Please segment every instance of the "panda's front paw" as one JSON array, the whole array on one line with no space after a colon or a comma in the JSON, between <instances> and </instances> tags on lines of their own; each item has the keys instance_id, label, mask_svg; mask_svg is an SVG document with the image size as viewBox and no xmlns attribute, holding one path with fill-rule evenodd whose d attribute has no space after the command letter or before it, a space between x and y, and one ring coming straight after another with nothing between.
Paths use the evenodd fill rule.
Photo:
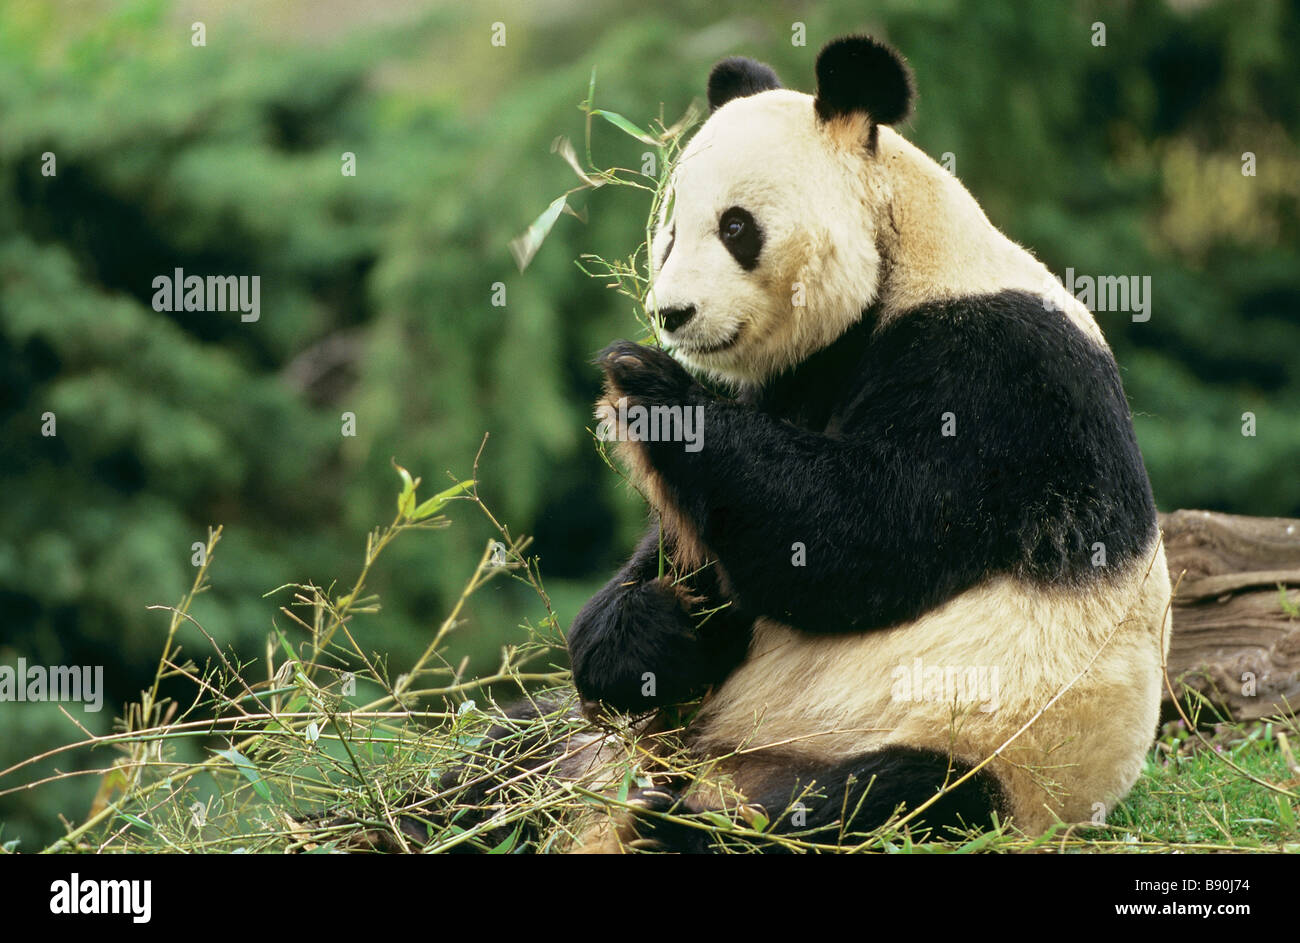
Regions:
<instances>
[{"instance_id":1,"label":"panda's front paw","mask_svg":"<svg viewBox=\"0 0 1300 943\"><path fill-rule=\"evenodd\" d=\"M567 638L575 686L585 702L592 702L629 714L639 714L669 704L685 702L695 694L702 659L691 607L701 601L667 579L654 579L635 585L610 584L590 599L574 619Z\"/></svg>"},{"instance_id":2,"label":"panda's front paw","mask_svg":"<svg viewBox=\"0 0 1300 943\"><path fill-rule=\"evenodd\" d=\"M663 350L623 340L611 344L598 355L596 362L605 372L607 383L607 399L615 401L626 396L629 405L685 405L693 403L706 394L704 389L679 363Z\"/></svg>"},{"instance_id":3,"label":"panda's front paw","mask_svg":"<svg viewBox=\"0 0 1300 943\"><path fill-rule=\"evenodd\" d=\"M625 842L632 850L657 853L700 854L712 851L709 831L683 822L681 818L691 816L693 811L681 797L667 790L652 787L637 790L628 797L628 806L632 815L625 834Z\"/></svg>"}]
</instances>

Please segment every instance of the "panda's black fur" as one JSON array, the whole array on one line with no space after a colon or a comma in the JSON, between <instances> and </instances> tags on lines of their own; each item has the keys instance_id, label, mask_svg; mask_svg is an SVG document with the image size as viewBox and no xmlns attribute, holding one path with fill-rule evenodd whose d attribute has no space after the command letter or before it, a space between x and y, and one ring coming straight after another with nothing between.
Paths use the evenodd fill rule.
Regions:
<instances>
[{"instance_id":1,"label":"panda's black fur","mask_svg":"<svg viewBox=\"0 0 1300 943\"><path fill-rule=\"evenodd\" d=\"M818 91L815 107L818 116L825 121L840 115L863 111L870 115L876 124L889 125L901 122L909 116L915 96L915 88L910 70L900 67L902 60L897 52L885 44L863 37L846 37L827 44L819 55L816 67ZM766 68L758 65L755 72Z\"/></svg>"},{"instance_id":2,"label":"panda's black fur","mask_svg":"<svg viewBox=\"0 0 1300 943\"><path fill-rule=\"evenodd\" d=\"M734 98L747 96L782 86L777 74L768 66L743 57L731 57L718 63L710 73L707 95L711 110L715 110Z\"/></svg>"},{"instance_id":3,"label":"panda's black fur","mask_svg":"<svg viewBox=\"0 0 1300 943\"><path fill-rule=\"evenodd\" d=\"M685 741L710 755L708 711L744 666L762 679L759 625L778 624L786 646L813 646L832 638L863 638L908 627L991 584L1012 585L1026 607L1006 632L1054 629L1060 600L1110 599L1136 621L1123 643L1142 651L1142 666L1159 663L1161 586L1146 587L1151 572L1166 580L1154 504L1114 358L1086 316L1067 316L1042 293L1007 286L934 298L890 310L872 303L830 343L727 397L710 391L665 351L620 341L598 356L607 381L606 402L703 410L703 448L694 452L673 441L625 442L623 456L645 482L656 516L631 560L580 610L567 634L575 685L589 712L610 710L639 715L706 695L705 712L686 727ZM796 832L815 841L871 830L903 807L915 809L973 770L973 758L942 747L944 731L932 730L921 743L873 741L858 753L771 745L726 770L748 805L761 806L773 832ZM911 74L896 52L872 39L852 37L827 45L817 63L816 122L877 158L880 127L906 118L914 96ZM934 828L978 826L1019 811L1041 824L1043 812L1023 797L1029 787L990 765L942 795L915 824ZM708 832L667 822L659 813L709 809L690 784L666 778L633 797L643 810L628 832L670 851L710 850ZM750 60L727 59L709 77L709 102L714 113L735 100L781 88L773 70ZM1151 732L1139 730L1109 762L1119 770L1095 780L1122 794ZM1147 724L1155 681L1138 668L1141 690L1122 709ZM696 316L694 308L662 306L666 329L674 333ZM753 259L733 258L746 274L763 266L767 247L759 230ZM867 661L860 682L879 690L885 663ZM1005 627L983 623L968 626L977 648ZM903 263L881 246L880 285ZM659 267L665 267L682 235L669 231ZM1098 693L1085 705L1099 717L1111 712ZM811 794L820 798L796 818L791 804ZM1030 702L1055 703L1045 680ZM778 702L796 692L772 689L759 699ZM1073 650L1059 669L1068 674L1080 659ZM661 578L661 546L674 568ZM916 652L928 652L929 638L916 635ZM790 565L797 546L807 564ZM1135 682L1116 676L1117 692Z\"/></svg>"},{"instance_id":4,"label":"panda's black fur","mask_svg":"<svg viewBox=\"0 0 1300 943\"><path fill-rule=\"evenodd\" d=\"M1114 360L1093 346L1039 299L1011 292L926 306L877 330L869 314L837 342L738 403L713 397L665 352L625 342L607 349L602 362L612 383L634 403L704 407L704 449L690 453L677 442L645 442L643 448L674 502L715 556L746 609L814 633L871 630L908 621L998 572L1053 585L1085 586L1136 559L1156 531L1154 504ZM612 701L600 681L577 667L596 644L584 637L604 602L599 594L576 620L570 643L579 687L624 710L637 704ZM754 547L789 547L802 542L810 565L791 568L787 557L757 555ZM1112 567L1093 567L1090 548L1099 540L1106 545ZM642 637L622 651L633 661L645 653ZM948 413L960 435L939 434Z\"/></svg>"}]
</instances>

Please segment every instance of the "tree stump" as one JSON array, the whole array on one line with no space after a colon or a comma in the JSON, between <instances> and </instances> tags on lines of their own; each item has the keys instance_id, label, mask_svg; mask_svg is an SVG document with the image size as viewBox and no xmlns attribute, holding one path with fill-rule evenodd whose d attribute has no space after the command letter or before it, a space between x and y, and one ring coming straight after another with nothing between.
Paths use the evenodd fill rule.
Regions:
<instances>
[{"instance_id":1,"label":"tree stump","mask_svg":"<svg viewBox=\"0 0 1300 943\"><path fill-rule=\"evenodd\" d=\"M1174 587L1172 639L1167 671L1179 697L1189 688L1200 692L1235 720L1249 720L1300 710L1300 619L1294 615L1300 605L1300 520L1230 515L1198 510L1180 510L1160 515L1170 575ZM1168 690L1164 694L1166 708L1173 708Z\"/></svg>"}]
</instances>

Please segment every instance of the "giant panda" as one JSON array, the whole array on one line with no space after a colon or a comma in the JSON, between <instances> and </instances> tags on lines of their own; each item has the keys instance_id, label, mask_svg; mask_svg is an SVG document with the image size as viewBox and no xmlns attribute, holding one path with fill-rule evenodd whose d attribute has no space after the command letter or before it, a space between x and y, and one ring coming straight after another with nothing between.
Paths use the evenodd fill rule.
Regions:
<instances>
[{"instance_id":1,"label":"giant panda","mask_svg":"<svg viewBox=\"0 0 1300 943\"><path fill-rule=\"evenodd\" d=\"M1092 316L1033 256L994 227L962 184L893 128L909 114L914 94L911 72L899 53L870 37L850 36L827 44L816 61L816 95L784 89L771 68L741 57L721 61L708 78L709 117L681 153L652 243L652 300L667 350L618 341L598 357L606 382L597 414L624 417L632 407L698 410L702 435L695 448L616 427L616 454L653 508L653 523L630 561L578 612L567 637L576 687L589 712L641 717L701 697L681 736L705 774L686 783L670 778L631 796L632 817L591 828L578 850L614 850L643 839L666 851L709 850L707 830L667 826L663 812L686 816L714 808L760 810L766 829L826 843L921 809L907 824L942 831L1005 822L1037 834L1055 822L1096 821L1131 789L1155 733L1169 629L1170 584L1153 499L1115 361Z\"/></svg>"}]
</instances>

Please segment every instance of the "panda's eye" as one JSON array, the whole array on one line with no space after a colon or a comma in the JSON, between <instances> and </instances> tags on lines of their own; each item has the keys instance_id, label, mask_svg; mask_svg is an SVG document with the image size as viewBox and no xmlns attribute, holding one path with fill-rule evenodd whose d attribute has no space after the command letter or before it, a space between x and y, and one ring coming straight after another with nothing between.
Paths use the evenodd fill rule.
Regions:
<instances>
[{"instance_id":1,"label":"panda's eye","mask_svg":"<svg viewBox=\"0 0 1300 943\"><path fill-rule=\"evenodd\" d=\"M763 235L754 218L749 212L740 207L731 207L721 214L719 222L719 235L725 247L742 268L748 271L756 268L763 241Z\"/></svg>"}]
</instances>

